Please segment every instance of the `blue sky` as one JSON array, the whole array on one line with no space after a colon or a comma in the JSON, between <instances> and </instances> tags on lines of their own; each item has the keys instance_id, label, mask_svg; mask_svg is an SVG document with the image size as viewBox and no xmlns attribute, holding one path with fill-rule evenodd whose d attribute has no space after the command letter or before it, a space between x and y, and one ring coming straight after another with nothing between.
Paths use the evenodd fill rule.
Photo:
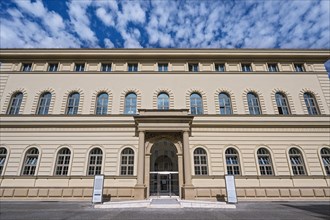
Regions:
<instances>
[{"instance_id":1,"label":"blue sky","mask_svg":"<svg viewBox=\"0 0 330 220\"><path fill-rule=\"evenodd\" d=\"M330 0L224 0L220 1L212 0L194 0L182 1L160 0L127 1L115 0L108 1L76 0L43 0L2 0L0 4L1 27L0 32L0 48L7 48L145 48L330 48Z\"/></svg>"}]
</instances>

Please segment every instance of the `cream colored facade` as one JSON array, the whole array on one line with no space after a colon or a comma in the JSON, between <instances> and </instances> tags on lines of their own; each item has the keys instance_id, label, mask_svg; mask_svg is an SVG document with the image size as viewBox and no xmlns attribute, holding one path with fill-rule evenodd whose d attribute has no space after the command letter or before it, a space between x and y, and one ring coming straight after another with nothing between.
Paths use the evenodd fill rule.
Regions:
<instances>
[{"instance_id":1,"label":"cream colored facade","mask_svg":"<svg viewBox=\"0 0 330 220\"><path fill-rule=\"evenodd\" d=\"M87 49L1 49L1 81L0 86L1 110L1 148L7 152L0 157L3 164L0 179L0 197L5 198L71 199L92 198L93 175L88 175L91 149L101 148L101 173L105 176L104 193L112 198L143 199L153 195L174 194L186 199L214 199L226 196L224 177L228 172L226 149L235 149L240 175L235 175L238 199L330 199L330 181L325 162L327 155L322 154L321 149L330 150L329 122L330 110L330 83L323 64L330 56L328 50L262 50L178 49L123 49L119 50ZM57 175L56 170L60 150L66 147L70 151L67 175ZM262 175L260 168L260 159L257 153L260 148L267 149L273 175ZM38 149L38 154L34 162L35 171L30 175L24 174L24 163L31 148ZM123 150L129 148L133 153L132 173L122 174ZM303 175L294 174L292 163L296 160L288 153L293 147L299 151L304 171ZM107 115L96 115L97 96L101 93L108 94ZM250 115L247 96L251 91L259 98L260 115ZM38 115L40 96L45 92L51 93L48 115ZM275 97L278 92L285 95L291 113L287 115L280 114ZM72 92L79 93L80 97L76 115L68 115L68 98ZM125 114L126 95L135 92L137 114ZM191 96L195 93L201 96L203 114L191 114ZM221 114L219 96L224 91L230 98L231 114ZM307 92L316 100L318 114L310 116L304 97ZM13 96L19 92L23 94L18 114L9 114ZM157 100L160 93L166 93L169 98L169 110L158 110ZM199 159L205 160L206 173L198 173L195 166ZM104 64L111 64L111 72L101 71ZM75 72L76 64L83 64L85 71ZM130 64L137 64L137 72L128 72ZM276 64L277 72L269 72L269 64ZM159 72L158 67L165 63L168 71ZM191 64L197 65L198 72L188 71ZM244 72L242 67L247 64L251 67L251 72ZM57 71L49 71L50 64L57 64ZM23 71L25 63L31 65L31 71ZM223 65L224 71L220 72L216 70L219 64ZM202 149L203 155L196 155L197 149ZM297 65L302 68L303 72L296 72Z\"/></svg>"}]
</instances>

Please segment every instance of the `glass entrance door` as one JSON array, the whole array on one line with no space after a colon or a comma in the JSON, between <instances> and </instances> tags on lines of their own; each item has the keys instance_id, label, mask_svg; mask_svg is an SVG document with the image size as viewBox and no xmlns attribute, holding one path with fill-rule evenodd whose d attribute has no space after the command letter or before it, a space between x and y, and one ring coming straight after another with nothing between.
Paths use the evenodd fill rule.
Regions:
<instances>
[{"instance_id":1,"label":"glass entrance door","mask_svg":"<svg viewBox=\"0 0 330 220\"><path fill-rule=\"evenodd\" d=\"M150 195L153 196L178 196L179 194L178 179L178 172L150 172Z\"/></svg>"}]
</instances>

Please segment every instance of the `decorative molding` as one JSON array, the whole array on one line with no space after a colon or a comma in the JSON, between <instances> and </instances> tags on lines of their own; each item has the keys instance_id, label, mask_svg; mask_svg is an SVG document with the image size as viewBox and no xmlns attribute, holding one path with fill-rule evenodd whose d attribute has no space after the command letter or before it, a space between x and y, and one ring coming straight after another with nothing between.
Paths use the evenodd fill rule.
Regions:
<instances>
[{"instance_id":1,"label":"decorative molding","mask_svg":"<svg viewBox=\"0 0 330 220\"><path fill-rule=\"evenodd\" d=\"M203 114L207 114L208 113L207 104L207 96L205 92L201 89L196 88L193 88L189 89L186 93L186 105L189 110L190 114L191 113L190 100L190 95L193 93L197 93L201 95L202 96L203 108Z\"/></svg>"},{"instance_id":2,"label":"decorative molding","mask_svg":"<svg viewBox=\"0 0 330 220\"><path fill-rule=\"evenodd\" d=\"M245 112L246 114L250 115L249 108L247 100L247 94L250 92L255 93L258 97L260 105L261 110L261 114L265 114L267 113L266 108L265 102L261 92L260 91L255 89L248 88L244 90L243 95L243 101Z\"/></svg>"},{"instance_id":3,"label":"decorative molding","mask_svg":"<svg viewBox=\"0 0 330 220\"><path fill-rule=\"evenodd\" d=\"M168 94L169 98L169 109L174 109L174 96L173 92L169 89L165 88L158 88L153 94L153 109L158 109L157 103L158 96L160 93L164 93Z\"/></svg>"},{"instance_id":4,"label":"decorative molding","mask_svg":"<svg viewBox=\"0 0 330 220\"><path fill-rule=\"evenodd\" d=\"M304 94L304 93L308 92L314 95L315 98L319 109L320 110L320 114L326 114L323 103L322 103L320 95L312 90L313 89L305 88L300 91L299 96L302 106L304 114L308 115L308 112L307 107L305 103L304 96L303 98Z\"/></svg>"},{"instance_id":5,"label":"decorative molding","mask_svg":"<svg viewBox=\"0 0 330 220\"><path fill-rule=\"evenodd\" d=\"M220 113L220 109L219 98L219 94L223 92L228 94L230 96L231 102L232 113L235 114L237 114L238 110L237 109L236 100L234 94L231 90L224 88L219 88L215 91L214 96L214 100L216 108L216 111L219 115Z\"/></svg>"},{"instance_id":6,"label":"decorative molding","mask_svg":"<svg viewBox=\"0 0 330 220\"><path fill-rule=\"evenodd\" d=\"M81 114L82 112L83 105L84 99L84 94L82 89L78 88L75 89L67 90L67 92L65 93L63 98L61 110L61 114L66 114L67 103L68 97L71 93L78 92L80 95L79 103L78 112L77 114Z\"/></svg>"},{"instance_id":7,"label":"decorative molding","mask_svg":"<svg viewBox=\"0 0 330 220\"><path fill-rule=\"evenodd\" d=\"M35 96L34 100L32 104L31 110L31 114L37 114L37 110L39 102L40 97L43 93L48 92L52 93L51 94L51 102L50 102L48 114L51 114L53 112L55 100L56 100L56 94L54 89L52 88L48 88L46 89L40 90Z\"/></svg>"},{"instance_id":8,"label":"decorative molding","mask_svg":"<svg viewBox=\"0 0 330 220\"><path fill-rule=\"evenodd\" d=\"M111 91L112 90L106 89L108 88L104 88L102 89L97 90L93 93L92 93L90 110L90 114L95 114L96 110L96 102L97 96L101 93L107 93L108 95L108 105L107 114L111 114L112 110L112 105L113 95Z\"/></svg>"},{"instance_id":9,"label":"decorative molding","mask_svg":"<svg viewBox=\"0 0 330 220\"><path fill-rule=\"evenodd\" d=\"M286 90L278 88L276 88L272 90L271 94L271 98L275 114L279 114L277 106L275 94L279 92L284 94L285 95L288 102L289 107L291 114L296 114L296 112L295 108L293 104L293 99L290 93L289 94Z\"/></svg>"},{"instance_id":10,"label":"decorative molding","mask_svg":"<svg viewBox=\"0 0 330 220\"><path fill-rule=\"evenodd\" d=\"M142 94L140 90L133 88L127 88L129 89L125 89L121 94L120 99L120 113L123 114L124 114L125 104L125 98L127 94L132 92L136 94L137 96L137 112L138 114L138 109L140 109L142 105L141 106L142 98Z\"/></svg>"},{"instance_id":11,"label":"decorative molding","mask_svg":"<svg viewBox=\"0 0 330 220\"><path fill-rule=\"evenodd\" d=\"M7 114L7 111L9 107L11 99L14 94L19 92L23 93L23 96L19 112L19 114L22 114L24 111L24 109L28 94L27 95L27 90L24 88L19 88L14 90L13 90L7 95L3 105L2 112L2 114Z\"/></svg>"}]
</instances>

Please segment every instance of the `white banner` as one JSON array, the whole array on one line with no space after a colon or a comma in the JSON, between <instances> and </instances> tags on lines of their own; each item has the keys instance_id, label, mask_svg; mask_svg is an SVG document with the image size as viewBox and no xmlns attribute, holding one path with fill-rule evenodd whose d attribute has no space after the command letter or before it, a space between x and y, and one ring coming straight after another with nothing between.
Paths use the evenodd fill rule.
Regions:
<instances>
[{"instance_id":1,"label":"white banner","mask_svg":"<svg viewBox=\"0 0 330 220\"><path fill-rule=\"evenodd\" d=\"M104 175L95 175L94 181L93 194L92 203L101 203L103 202L102 198L103 194Z\"/></svg>"},{"instance_id":2,"label":"white banner","mask_svg":"<svg viewBox=\"0 0 330 220\"><path fill-rule=\"evenodd\" d=\"M226 187L227 197L227 203L237 203L237 197L236 192L235 179L233 175L226 175L225 178Z\"/></svg>"}]
</instances>

